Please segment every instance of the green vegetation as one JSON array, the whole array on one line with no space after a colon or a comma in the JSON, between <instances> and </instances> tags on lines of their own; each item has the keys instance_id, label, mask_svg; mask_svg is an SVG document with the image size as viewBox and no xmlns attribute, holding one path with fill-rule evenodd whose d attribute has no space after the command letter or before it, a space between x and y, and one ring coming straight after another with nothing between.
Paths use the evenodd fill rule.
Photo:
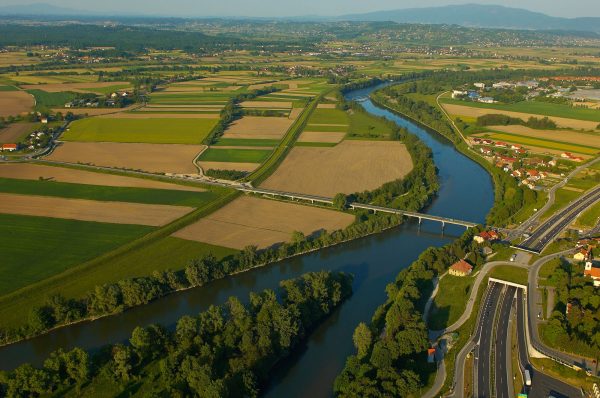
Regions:
<instances>
[{"instance_id":1,"label":"green vegetation","mask_svg":"<svg viewBox=\"0 0 600 398\"><path fill-rule=\"evenodd\" d=\"M349 119L348 115L345 111L338 109L328 109L316 108L312 114L307 124L311 125L316 124L332 124L349 125Z\"/></svg>"},{"instance_id":2,"label":"green vegetation","mask_svg":"<svg viewBox=\"0 0 600 398\"><path fill-rule=\"evenodd\" d=\"M260 163L266 159L272 151L271 150L255 149L227 149L209 148L203 152L199 159L201 161L230 162L237 162Z\"/></svg>"},{"instance_id":3,"label":"green vegetation","mask_svg":"<svg viewBox=\"0 0 600 398\"><path fill-rule=\"evenodd\" d=\"M0 386L10 396L28 396L76 388L76 394L87 396L106 392L106 386L116 388L115 395L122 395L133 389L140 394L223 397L257 396L274 366L290 354L319 322L333 312L352 292L352 277L341 273L321 272L305 274L296 279L281 281L281 295L269 290L251 294L249 304L244 305L239 299L231 296L223 306L212 306L195 317L187 316L180 318L175 331L169 331L158 325L135 328L127 345L118 344L101 351L92 358L82 350L77 348L67 353L61 350L52 354L41 369L35 371L28 363L9 373ZM155 278L153 290L168 289L181 281L170 279L168 274ZM124 281L120 286L123 301L138 300L137 294L126 284L137 281ZM92 308L102 310L112 292L101 294L96 290ZM51 310L60 309L55 305Z\"/></svg>"},{"instance_id":4,"label":"green vegetation","mask_svg":"<svg viewBox=\"0 0 600 398\"><path fill-rule=\"evenodd\" d=\"M574 200L578 197L582 195L582 192L579 192L562 188L555 191L555 201L542 216L542 218L548 218L553 214L560 209L564 207L569 203Z\"/></svg>"},{"instance_id":5,"label":"green vegetation","mask_svg":"<svg viewBox=\"0 0 600 398\"><path fill-rule=\"evenodd\" d=\"M495 132L489 135L491 139L532 146L557 150L580 153L581 154L594 155L598 153L598 148L591 147L546 139L533 138L519 135L502 132L497 133Z\"/></svg>"},{"instance_id":6,"label":"green vegetation","mask_svg":"<svg viewBox=\"0 0 600 398\"><path fill-rule=\"evenodd\" d=\"M271 139L246 139L224 138L219 138L219 140L211 146L255 146L262 147L277 146L281 140Z\"/></svg>"},{"instance_id":7,"label":"green vegetation","mask_svg":"<svg viewBox=\"0 0 600 398\"><path fill-rule=\"evenodd\" d=\"M348 125L316 125L310 124L306 126L305 131L327 132L346 132L350 129Z\"/></svg>"},{"instance_id":8,"label":"green vegetation","mask_svg":"<svg viewBox=\"0 0 600 398\"><path fill-rule=\"evenodd\" d=\"M179 119L175 118L155 119L129 119L107 118L89 118L71 122L69 129L60 138L66 141L103 142L184 144L200 144L217 123L218 119Z\"/></svg>"},{"instance_id":9,"label":"green vegetation","mask_svg":"<svg viewBox=\"0 0 600 398\"><path fill-rule=\"evenodd\" d=\"M100 94L107 95L120 90L126 89L131 87L131 85L129 84L115 84L117 85L113 85L101 87L94 87L82 88L82 90L86 90L92 92Z\"/></svg>"},{"instance_id":10,"label":"green vegetation","mask_svg":"<svg viewBox=\"0 0 600 398\"><path fill-rule=\"evenodd\" d=\"M489 277L500 279L506 281L524 285L527 285L528 281L528 270L525 268L518 267L507 265L501 265L496 267L489 273Z\"/></svg>"},{"instance_id":11,"label":"green vegetation","mask_svg":"<svg viewBox=\"0 0 600 398\"><path fill-rule=\"evenodd\" d=\"M473 277L460 277L447 274L439 281L439 292L436 296L433 302L427 322L429 328L435 330L440 330L454 323L462 314L468 301L474 279Z\"/></svg>"},{"instance_id":12,"label":"green vegetation","mask_svg":"<svg viewBox=\"0 0 600 398\"><path fill-rule=\"evenodd\" d=\"M18 91L18 88L17 88L13 86L4 85L0 85L0 91Z\"/></svg>"},{"instance_id":13,"label":"green vegetation","mask_svg":"<svg viewBox=\"0 0 600 398\"><path fill-rule=\"evenodd\" d=\"M297 146L312 147L333 147L337 145L337 143L316 142L297 142L293 145Z\"/></svg>"},{"instance_id":14,"label":"green vegetation","mask_svg":"<svg viewBox=\"0 0 600 398\"><path fill-rule=\"evenodd\" d=\"M152 204L163 204L196 207L201 206L217 198L217 194L209 190L202 192L141 188L103 186L67 183L45 180L24 180L4 178L0 178L0 192L31 195L49 196L106 201L115 201Z\"/></svg>"},{"instance_id":15,"label":"green vegetation","mask_svg":"<svg viewBox=\"0 0 600 398\"><path fill-rule=\"evenodd\" d=\"M525 101L512 104L490 104L442 98L440 102L451 104L461 105L479 108L492 109L508 111L535 114L558 117L575 119L600 122L600 114L596 110L583 108L578 108L563 104L557 104L545 102L531 101Z\"/></svg>"},{"instance_id":16,"label":"green vegetation","mask_svg":"<svg viewBox=\"0 0 600 398\"><path fill-rule=\"evenodd\" d=\"M0 214L0 235L4 237L0 242L0 249L3 253L0 271L4 276L0 282L0 296L61 272L73 266L107 252L127 242L144 235L154 228L145 226L112 224L19 215Z\"/></svg>"},{"instance_id":17,"label":"green vegetation","mask_svg":"<svg viewBox=\"0 0 600 398\"><path fill-rule=\"evenodd\" d=\"M516 118L501 114L488 114L478 117L475 123L479 126L514 125L521 125L536 129L552 130L558 128L555 122L546 117L539 119L531 116L526 122L520 118Z\"/></svg>"},{"instance_id":18,"label":"green vegetation","mask_svg":"<svg viewBox=\"0 0 600 398\"><path fill-rule=\"evenodd\" d=\"M583 264L573 264L563 259L548 278L556 288L554 309L548 322L540 327L540 334L545 343L555 348L572 352L590 358L598 358L600 354L600 298L593 284L593 280L583 275ZM567 305L570 305L570 313L566 314Z\"/></svg>"},{"instance_id":19,"label":"green vegetation","mask_svg":"<svg viewBox=\"0 0 600 398\"><path fill-rule=\"evenodd\" d=\"M209 170L205 170L205 175L211 177L219 179L234 180L238 180L245 177L250 173L245 171L231 170L207 169Z\"/></svg>"},{"instance_id":20,"label":"green vegetation","mask_svg":"<svg viewBox=\"0 0 600 398\"><path fill-rule=\"evenodd\" d=\"M377 309L369 326L360 324L355 331L353 339L358 353L348 358L344 369L336 380L334 387L336 396L416 396L427 381L436 370L435 364L427 364L426 350L429 346L427 328L422 319L422 308L431 289L431 280L434 275L443 273L452 263L464 257L466 252L478 253L479 249L472 239L479 230L471 229L454 242L440 248L430 248L423 252L415 262L399 273L395 280L386 287L387 301ZM474 262L479 265L485 260L479 256L474 256Z\"/></svg>"},{"instance_id":21,"label":"green vegetation","mask_svg":"<svg viewBox=\"0 0 600 398\"><path fill-rule=\"evenodd\" d=\"M591 228L597 225L600 218L600 203L596 203L596 204L592 206L582 213L577 219L577 225L584 227Z\"/></svg>"},{"instance_id":22,"label":"green vegetation","mask_svg":"<svg viewBox=\"0 0 600 398\"><path fill-rule=\"evenodd\" d=\"M73 92L48 92L36 89L26 91L31 94L35 97L36 105L36 109L58 107L63 107L65 103L70 102L77 98L80 94Z\"/></svg>"},{"instance_id":23,"label":"green vegetation","mask_svg":"<svg viewBox=\"0 0 600 398\"><path fill-rule=\"evenodd\" d=\"M390 125L383 120L372 116L363 111L362 107L354 106L353 111L350 116L350 128L347 137L353 139L367 139L371 140L376 139L391 139L393 135L393 130Z\"/></svg>"}]
</instances>

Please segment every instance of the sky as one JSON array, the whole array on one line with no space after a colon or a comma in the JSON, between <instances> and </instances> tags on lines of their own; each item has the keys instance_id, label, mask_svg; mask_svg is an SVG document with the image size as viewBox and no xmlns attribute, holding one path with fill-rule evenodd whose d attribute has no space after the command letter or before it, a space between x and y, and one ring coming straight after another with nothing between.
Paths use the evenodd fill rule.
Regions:
<instances>
[{"instance_id":1,"label":"sky","mask_svg":"<svg viewBox=\"0 0 600 398\"><path fill-rule=\"evenodd\" d=\"M395 9L469 3L490 4L499 4L510 7L523 8L561 17L595 16L600 17L600 0L594 0L405 0L166 0L40 0L32 1L0 0L0 6L34 3L46 3L56 6L88 11L96 11L106 13L130 13L169 16L186 16L190 17L209 16L270 17L318 15L327 16Z\"/></svg>"}]
</instances>

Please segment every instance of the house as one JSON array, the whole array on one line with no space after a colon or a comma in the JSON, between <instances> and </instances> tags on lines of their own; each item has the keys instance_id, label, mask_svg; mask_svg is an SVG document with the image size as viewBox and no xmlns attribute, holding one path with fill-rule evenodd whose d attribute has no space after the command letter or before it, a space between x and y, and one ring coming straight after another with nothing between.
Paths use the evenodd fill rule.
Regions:
<instances>
[{"instance_id":1,"label":"house","mask_svg":"<svg viewBox=\"0 0 600 398\"><path fill-rule=\"evenodd\" d=\"M472 273L473 267L469 263L464 260L461 259L450 267L448 271L450 275L465 277L463 276L467 276Z\"/></svg>"},{"instance_id":2,"label":"house","mask_svg":"<svg viewBox=\"0 0 600 398\"><path fill-rule=\"evenodd\" d=\"M493 143L493 141L489 139L482 139L481 142L482 144L487 145L492 145Z\"/></svg>"},{"instance_id":3,"label":"house","mask_svg":"<svg viewBox=\"0 0 600 398\"><path fill-rule=\"evenodd\" d=\"M520 149L523 148L519 145L515 144L511 144L510 147L510 148L514 150Z\"/></svg>"},{"instance_id":4,"label":"house","mask_svg":"<svg viewBox=\"0 0 600 398\"><path fill-rule=\"evenodd\" d=\"M590 257L587 262L586 260L584 271L584 276L592 278L595 287L600 287L600 268L594 267L590 255Z\"/></svg>"},{"instance_id":5,"label":"house","mask_svg":"<svg viewBox=\"0 0 600 398\"><path fill-rule=\"evenodd\" d=\"M495 101L493 97L482 97L481 99L480 97L478 101L482 103L486 103L490 104L495 103Z\"/></svg>"},{"instance_id":6,"label":"house","mask_svg":"<svg viewBox=\"0 0 600 398\"><path fill-rule=\"evenodd\" d=\"M499 234L495 231L491 230L492 231L483 231L474 237L473 240L480 244L485 242L488 241L495 241L500 239L500 238Z\"/></svg>"},{"instance_id":7,"label":"house","mask_svg":"<svg viewBox=\"0 0 600 398\"><path fill-rule=\"evenodd\" d=\"M3 151L7 151L11 152L17 150L17 144L14 144L10 143L8 144L2 144L1 150Z\"/></svg>"},{"instance_id":8,"label":"house","mask_svg":"<svg viewBox=\"0 0 600 398\"><path fill-rule=\"evenodd\" d=\"M435 361L435 357L436 349L434 348L429 348L427 351L428 359L428 363L434 363Z\"/></svg>"},{"instance_id":9,"label":"house","mask_svg":"<svg viewBox=\"0 0 600 398\"><path fill-rule=\"evenodd\" d=\"M476 100L480 98L480 94L478 92L474 91L469 91L468 94L469 99L474 100Z\"/></svg>"},{"instance_id":10,"label":"house","mask_svg":"<svg viewBox=\"0 0 600 398\"><path fill-rule=\"evenodd\" d=\"M493 88L498 89L504 89L513 88L515 85L511 83L502 81L503 82L494 83L492 86Z\"/></svg>"},{"instance_id":11,"label":"house","mask_svg":"<svg viewBox=\"0 0 600 398\"><path fill-rule=\"evenodd\" d=\"M46 117L42 117L40 120L42 124L47 124L48 122L48 118Z\"/></svg>"},{"instance_id":12,"label":"house","mask_svg":"<svg viewBox=\"0 0 600 398\"><path fill-rule=\"evenodd\" d=\"M547 166L555 167L557 164L557 160L555 159L550 160L547 164L549 165Z\"/></svg>"},{"instance_id":13,"label":"house","mask_svg":"<svg viewBox=\"0 0 600 398\"><path fill-rule=\"evenodd\" d=\"M579 261L583 261L587 259L590 255L591 252L588 250L584 248L581 248L573 257L574 260Z\"/></svg>"},{"instance_id":14,"label":"house","mask_svg":"<svg viewBox=\"0 0 600 398\"><path fill-rule=\"evenodd\" d=\"M529 170L527 170L527 175L530 179L535 180L537 180L541 178L539 174L540 174L537 170L531 169Z\"/></svg>"},{"instance_id":15,"label":"house","mask_svg":"<svg viewBox=\"0 0 600 398\"><path fill-rule=\"evenodd\" d=\"M484 155L486 156L490 156L493 155L493 151L492 150L488 148L482 148L484 147L480 148L480 152Z\"/></svg>"},{"instance_id":16,"label":"house","mask_svg":"<svg viewBox=\"0 0 600 398\"><path fill-rule=\"evenodd\" d=\"M485 89L486 86L485 83L479 82L472 84L477 88L481 89Z\"/></svg>"},{"instance_id":17,"label":"house","mask_svg":"<svg viewBox=\"0 0 600 398\"><path fill-rule=\"evenodd\" d=\"M514 151L516 154L523 155L527 154L527 150L522 148L518 148L520 149L515 149Z\"/></svg>"},{"instance_id":18,"label":"house","mask_svg":"<svg viewBox=\"0 0 600 398\"><path fill-rule=\"evenodd\" d=\"M513 177L518 178L522 177L524 173L523 170L514 170L511 174Z\"/></svg>"},{"instance_id":19,"label":"house","mask_svg":"<svg viewBox=\"0 0 600 398\"><path fill-rule=\"evenodd\" d=\"M452 98L454 99L463 97L468 95L468 91L458 90L453 90L452 94Z\"/></svg>"}]
</instances>

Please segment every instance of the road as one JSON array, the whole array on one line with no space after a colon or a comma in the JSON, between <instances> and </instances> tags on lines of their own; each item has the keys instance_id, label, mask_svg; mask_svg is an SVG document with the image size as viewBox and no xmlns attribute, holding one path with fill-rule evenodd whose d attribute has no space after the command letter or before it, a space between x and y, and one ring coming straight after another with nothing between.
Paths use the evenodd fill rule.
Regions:
<instances>
[{"instance_id":1,"label":"road","mask_svg":"<svg viewBox=\"0 0 600 398\"><path fill-rule=\"evenodd\" d=\"M537 315L540 311L537 304L542 302L538 288L538 280L539 272L542 266L549 261L555 258L559 257L573 251L571 250L544 257L536 261L531 267L528 276L528 293L527 298L528 312L530 315L528 319L530 339L532 344L536 350L546 355L557 359L567 364L580 366L585 369L592 368L592 359L574 355L562 352L544 345L540 339L538 327L539 321Z\"/></svg>"},{"instance_id":2,"label":"road","mask_svg":"<svg viewBox=\"0 0 600 398\"><path fill-rule=\"evenodd\" d=\"M490 364L492 345L492 334L495 316L499 302L504 297L503 292L503 285L494 283L490 287L490 294L487 296L482 308L482 313L475 337L474 356L474 361L473 365L474 373L474 387L475 397L482 398L492 397L491 384L491 362Z\"/></svg>"},{"instance_id":3,"label":"road","mask_svg":"<svg viewBox=\"0 0 600 398\"><path fill-rule=\"evenodd\" d=\"M511 359L507 344L510 333L510 316L517 288L509 285L506 290L499 312L499 316L496 331L496 338L494 342L495 362L494 371L495 369L495 384L496 392L495 396L498 398L512 398L512 378L510 374L507 370L511 368Z\"/></svg>"},{"instance_id":4,"label":"road","mask_svg":"<svg viewBox=\"0 0 600 398\"><path fill-rule=\"evenodd\" d=\"M522 289L518 289L517 296L517 327L519 362L522 373L526 369L530 372L531 378L531 387L524 386L524 391L529 397L536 398L546 398L551 395L558 398L565 397L574 398L582 396L582 392L577 388L566 384L543 373L534 368L529 361L526 339L525 324L525 316L524 309L527 302Z\"/></svg>"},{"instance_id":5,"label":"road","mask_svg":"<svg viewBox=\"0 0 600 398\"><path fill-rule=\"evenodd\" d=\"M532 251L540 253L544 249L546 245L553 241L567 226L571 224L580 213L587 208L592 205L600 199L600 186L598 186L583 195L552 216L538 227L533 234L519 245L519 247L526 248Z\"/></svg>"}]
</instances>

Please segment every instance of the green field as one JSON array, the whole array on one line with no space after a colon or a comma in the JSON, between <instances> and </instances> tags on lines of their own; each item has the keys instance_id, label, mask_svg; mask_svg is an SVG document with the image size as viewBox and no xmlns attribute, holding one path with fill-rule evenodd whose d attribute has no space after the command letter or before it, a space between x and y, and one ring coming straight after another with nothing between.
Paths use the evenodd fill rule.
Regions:
<instances>
[{"instance_id":1,"label":"green field","mask_svg":"<svg viewBox=\"0 0 600 398\"><path fill-rule=\"evenodd\" d=\"M260 147L277 146L281 140L273 139L255 139L219 138L218 142L212 146L255 146Z\"/></svg>"},{"instance_id":2,"label":"green field","mask_svg":"<svg viewBox=\"0 0 600 398\"><path fill-rule=\"evenodd\" d=\"M596 204L589 208L581 214L577 220L576 224L582 227L592 228L597 224L600 217L600 203L596 203Z\"/></svg>"},{"instance_id":3,"label":"green field","mask_svg":"<svg viewBox=\"0 0 600 398\"><path fill-rule=\"evenodd\" d=\"M349 125L338 125L340 126L332 125L330 126L326 125L315 125L309 124L305 127L304 131L326 132L342 132L346 133L349 129Z\"/></svg>"},{"instance_id":4,"label":"green field","mask_svg":"<svg viewBox=\"0 0 600 398\"><path fill-rule=\"evenodd\" d=\"M201 144L203 140L217 123L219 119L181 119L173 118L141 119L95 118L88 118L75 121L70 124L69 129L60 138L66 141L99 142L146 143L179 144Z\"/></svg>"},{"instance_id":5,"label":"green field","mask_svg":"<svg viewBox=\"0 0 600 398\"><path fill-rule=\"evenodd\" d=\"M578 197L584 193L582 192L578 192L561 188L556 191L555 196L555 201L550 207L542 216L542 218L546 218L553 214L557 211L565 206L570 202Z\"/></svg>"},{"instance_id":6,"label":"green field","mask_svg":"<svg viewBox=\"0 0 600 398\"><path fill-rule=\"evenodd\" d=\"M7 85L0 85L0 91L18 91L18 89L16 87Z\"/></svg>"},{"instance_id":7,"label":"green field","mask_svg":"<svg viewBox=\"0 0 600 398\"><path fill-rule=\"evenodd\" d=\"M493 109L508 111L534 114L591 121L600 122L600 113L598 110L582 108L574 108L569 105L530 101L526 101L513 104L488 104L476 102L448 99L449 98L442 98L439 100L443 103L460 105L474 107L478 108Z\"/></svg>"},{"instance_id":8,"label":"green field","mask_svg":"<svg viewBox=\"0 0 600 398\"><path fill-rule=\"evenodd\" d=\"M387 124L380 120L369 115L369 114L361 112L356 112L350 116L350 126L348 136L348 138L353 138L358 139L362 138L369 139L389 139L392 133L392 129Z\"/></svg>"},{"instance_id":9,"label":"green field","mask_svg":"<svg viewBox=\"0 0 600 398\"><path fill-rule=\"evenodd\" d=\"M495 278L514 283L525 285L527 285L528 281L528 271L526 268L522 268L508 265L501 265L496 267L490 272L489 277Z\"/></svg>"},{"instance_id":10,"label":"green field","mask_svg":"<svg viewBox=\"0 0 600 398\"><path fill-rule=\"evenodd\" d=\"M0 294L2 295L59 273L73 266L109 251L125 243L150 232L154 228L145 226L112 224L16 215L0 214L0 249L2 253L2 260L0 264L0 272L3 276L0 280Z\"/></svg>"},{"instance_id":11,"label":"green field","mask_svg":"<svg viewBox=\"0 0 600 398\"><path fill-rule=\"evenodd\" d=\"M435 298L430 311L427 324L430 329L439 330L455 322L463 313L470 294L471 289L474 279L473 277L460 277L447 274L440 280L438 293Z\"/></svg>"},{"instance_id":12,"label":"green field","mask_svg":"<svg viewBox=\"0 0 600 398\"><path fill-rule=\"evenodd\" d=\"M129 84L118 84L109 86L101 87L90 87L80 89L83 90L89 91L95 93L107 95L119 90L130 88L132 86Z\"/></svg>"},{"instance_id":13,"label":"green field","mask_svg":"<svg viewBox=\"0 0 600 398\"><path fill-rule=\"evenodd\" d=\"M49 108L54 107L63 107L65 103L72 101L77 98L79 94L72 92L58 92L52 93L36 89L27 90L27 92L32 94L35 98L37 108L41 108L45 107Z\"/></svg>"},{"instance_id":14,"label":"green field","mask_svg":"<svg viewBox=\"0 0 600 398\"><path fill-rule=\"evenodd\" d=\"M308 121L308 124L336 124L349 125L349 117L347 113L341 110L337 109L318 109L317 107L314 111Z\"/></svg>"},{"instance_id":15,"label":"green field","mask_svg":"<svg viewBox=\"0 0 600 398\"><path fill-rule=\"evenodd\" d=\"M8 178L0 178L0 192L31 195L49 196L106 201L114 201L153 204L161 204L196 207L201 206L217 198L218 194L208 190L204 192L180 191L172 190L141 188L100 186L49 181L12 179Z\"/></svg>"},{"instance_id":16,"label":"green field","mask_svg":"<svg viewBox=\"0 0 600 398\"><path fill-rule=\"evenodd\" d=\"M525 145L529 145L544 148L580 153L580 154L593 155L597 154L599 151L597 148L589 147L562 142L533 138L517 135L505 133L494 133L490 135L490 139L499 140Z\"/></svg>"},{"instance_id":17,"label":"green field","mask_svg":"<svg viewBox=\"0 0 600 398\"><path fill-rule=\"evenodd\" d=\"M266 159L272 151L271 150L251 149L225 149L209 148L200 156L199 160L202 161L229 162L237 162L260 163Z\"/></svg>"}]
</instances>

